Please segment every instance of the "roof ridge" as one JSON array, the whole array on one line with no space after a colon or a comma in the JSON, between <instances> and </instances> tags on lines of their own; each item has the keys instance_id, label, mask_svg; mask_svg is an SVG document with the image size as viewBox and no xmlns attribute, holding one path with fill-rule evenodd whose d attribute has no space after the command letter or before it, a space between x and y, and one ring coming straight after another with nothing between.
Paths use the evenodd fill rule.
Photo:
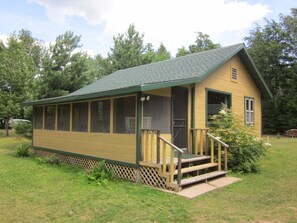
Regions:
<instances>
[{"instance_id":1,"label":"roof ridge","mask_svg":"<svg viewBox=\"0 0 297 223\"><path fill-rule=\"evenodd\" d=\"M202 54L212 52L218 50L226 49L227 48L236 46L236 45L240 46L244 45L243 41L242 43L239 43L226 46L213 49L209 50L207 50L195 53L191 53L183 56L172 58L160 61L150 63L139 65L132 67L116 70L116 71L112 73L116 73L120 71L126 71L132 69L139 68L147 66L151 66L156 64L161 63L183 59L187 57L191 57L195 56L199 54Z\"/></svg>"}]
</instances>

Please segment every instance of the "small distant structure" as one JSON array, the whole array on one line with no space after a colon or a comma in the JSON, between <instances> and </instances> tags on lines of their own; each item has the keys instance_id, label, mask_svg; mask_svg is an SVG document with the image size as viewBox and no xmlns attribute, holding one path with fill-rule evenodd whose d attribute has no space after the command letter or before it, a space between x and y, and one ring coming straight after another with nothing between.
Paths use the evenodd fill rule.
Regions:
<instances>
[{"instance_id":1,"label":"small distant structure","mask_svg":"<svg viewBox=\"0 0 297 223\"><path fill-rule=\"evenodd\" d=\"M290 137L297 137L297 129L291 129L287 131L286 131L284 135Z\"/></svg>"}]
</instances>

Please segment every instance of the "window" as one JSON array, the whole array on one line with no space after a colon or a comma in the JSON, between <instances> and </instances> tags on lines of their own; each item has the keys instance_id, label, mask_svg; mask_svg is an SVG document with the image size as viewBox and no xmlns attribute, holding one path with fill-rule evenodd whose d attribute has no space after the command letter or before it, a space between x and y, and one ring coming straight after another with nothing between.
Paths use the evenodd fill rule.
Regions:
<instances>
[{"instance_id":1,"label":"window","mask_svg":"<svg viewBox=\"0 0 297 223\"><path fill-rule=\"evenodd\" d=\"M223 104L227 106L229 109L231 106L231 96L232 95L223 93L211 91L207 91L207 125L211 125L211 121L210 116L217 114L218 114L221 109Z\"/></svg>"},{"instance_id":2,"label":"window","mask_svg":"<svg viewBox=\"0 0 297 223\"><path fill-rule=\"evenodd\" d=\"M53 106L46 106L45 109L45 129L50 130L55 130L56 113L56 107L55 105Z\"/></svg>"},{"instance_id":3,"label":"window","mask_svg":"<svg viewBox=\"0 0 297 223\"><path fill-rule=\"evenodd\" d=\"M237 69L236 68L232 68L231 71L231 80L233 81L237 81L238 76L237 78L237 76L238 72L237 74Z\"/></svg>"},{"instance_id":4,"label":"window","mask_svg":"<svg viewBox=\"0 0 297 223\"><path fill-rule=\"evenodd\" d=\"M43 107L34 107L34 128L37 129L42 129L43 127Z\"/></svg>"},{"instance_id":5,"label":"window","mask_svg":"<svg viewBox=\"0 0 297 223\"><path fill-rule=\"evenodd\" d=\"M72 129L73 131L82 132L87 132L88 130L88 102L84 102L82 103L74 103L72 106Z\"/></svg>"},{"instance_id":6,"label":"window","mask_svg":"<svg viewBox=\"0 0 297 223\"><path fill-rule=\"evenodd\" d=\"M91 132L98 132L109 133L110 131L110 100L104 100L100 101L93 101L91 104Z\"/></svg>"},{"instance_id":7,"label":"window","mask_svg":"<svg viewBox=\"0 0 297 223\"><path fill-rule=\"evenodd\" d=\"M70 104L66 104L64 105L58 105L58 124L57 129L60 130L65 131L69 131L70 129Z\"/></svg>"},{"instance_id":8,"label":"window","mask_svg":"<svg viewBox=\"0 0 297 223\"><path fill-rule=\"evenodd\" d=\"M113 131L115 133L128 133L133 134L135 133L136 123L135 116L136 118L135 111L136 101L136 97L133 96L131 97L120 98L114 99L114 107L113 118L114 122Z\"/></svg>"},{"instance_id":9,"label":"window","mask_svg":"<svg viewBox=\"0 0 297 223\"><path fill-rule=\"evenodd\" d=\"M251 125L255 124L254 123L254 100L253 98L249 98L245 97L245 123Z\"/></svg>"},{"instance_id":10,"label":"window","mask_svg":"<svg viewBox=\"0 0 297 223\"><path fill-rule=\"evenodd\" d=\"M150 95L148 100L144 101L143 104L143 128L146 129L153 129L160 130L161 133L170 133L171 131L170 127L171 119L171 99L170 97L166 97Z\"/></svg>"}]
</instances>

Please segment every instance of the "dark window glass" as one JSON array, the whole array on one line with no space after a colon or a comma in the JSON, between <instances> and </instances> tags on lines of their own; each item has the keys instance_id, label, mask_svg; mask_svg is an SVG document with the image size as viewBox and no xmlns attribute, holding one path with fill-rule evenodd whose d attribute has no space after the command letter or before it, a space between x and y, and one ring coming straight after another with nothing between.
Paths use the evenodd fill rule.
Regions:
<instances>
[{"instance_id":1,"label":"dark window glass","mask_svg":"<svg viewBox=\"0 0 297 223\"><path fill-rule=\"evenodd\" d=\"M55 105L53 106L46 106L45 109L45 129L50 130L55 130L56 113L56 107Z\"/></svg>"},{"instance_id":2,"label":"dark window glass","mask_svg":"<svg viewBox=\"0 0 297 223\"><path fill-rule=\"evenodd\" d=\"M58 125L57 129L59 130L68 131L70 130L70 104L67 104L63 105L58 105Z\"/></svg>"},{"instance_id":3,"label":"dark window glass","mask_svg":"<svg viewBox=\"0 0 297 223\"><path fill-rule=\"evenodd\" d=\"M110 100L103 100L99 101L93 101L91 104L91 132L98 132L109 133L110 131Z\"/></svg>"},{"instance_id":4,"label":"dark window glass","mask_svg":"<svg viewBox=\"0 0 297 223\"><path fill-rule=\"evenodd\" d=\"M171 99L170 97L166 97L150 95L149 100L145 100L143 103L143 129L150 129L161 130L161 133L169 133L171 132L170 128L171 118Z\"/></svg>"},{"instance_id":5,"label":"dark window glass","mask_svg":"<svg viewBox=\"0 0 297 223\"><path fill-rule=\"evenodd\" d=\"M72 106L72 130L74 131L83 132L87 132L88 130L88 102L84 102L82 103L74 103Z\"/></svg>"},{"instance_id":6,"label":"dark window glass","mask_svg":"<svg viewBox=\"0 0 297 223\"><path fill-rule=\"evenodd\" d=\"M207 110L208 113L207 114L208 124L212 124L210 122L210 116L218 114L221 109L223 104L225 104L229 109L231 106L231 96L226 94L215 92L208 91L208 96L207 94L208 99Z\"/></svg>"},{"instance_id":7,"label":"dark window glass","mask_svg":"<svg viewBox=\"0 0 297 223\"><path fill-rule=\"evenodd\" d=\"M131 133L131 134L135 133L136 124L135 115L135 104L136 98L134 96L130 97L120 98L114 99L114 110L113 114L114 120L114 125L113 129L114 133Z\"/></svg>"},{"instance_id":8,"label":"dark window glass","mask_svg":"<svg viewBox=\"0 0 297 223\"><path fill-rule=\"evenodd\" d=\"M34 128L37 129L42 129L43 123L43 107L35 107L34 110Z\"/></svg>"}]
</instances>

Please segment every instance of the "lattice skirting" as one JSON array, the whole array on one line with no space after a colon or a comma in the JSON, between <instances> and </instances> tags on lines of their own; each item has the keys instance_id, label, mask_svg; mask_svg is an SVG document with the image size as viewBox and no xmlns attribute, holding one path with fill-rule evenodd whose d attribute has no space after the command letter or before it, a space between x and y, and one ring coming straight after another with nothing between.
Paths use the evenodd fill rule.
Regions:
<instances>
[{"instance_id":1,"label":"lattice skirting","mask_svg":"<svg viewBox=\"0 0 297 223\"><path fill-rule=\"evenodd\" d=\"M91 159L74 156L56 153L55 154L59 157L60 161L68 164L79 166L81 166L87 170L91 169L91 168L99 163L99 162L100 161ZM108 162L106 162L106 166L109 171L113 171L115 175L116 175L120 178L125 179L127 179L131 181L136 181L136 169L131 167L112 163ZM34 149L34 153L39 156L47 156L54 153L37 149Z\"/></svg>"},{"instance_id":2,"label":"lattice skirting","mask_svg":"<svg viewBox=\"0 0 297 223\"><path fill-rule=\"evenodd\" d=\"M168 189L166 185L166 179L160 176L159 173L159 169L158 167L154 167L141 165L140 168L140 182L147 185L164 189Z\"/></svg>"}]
</instances>

